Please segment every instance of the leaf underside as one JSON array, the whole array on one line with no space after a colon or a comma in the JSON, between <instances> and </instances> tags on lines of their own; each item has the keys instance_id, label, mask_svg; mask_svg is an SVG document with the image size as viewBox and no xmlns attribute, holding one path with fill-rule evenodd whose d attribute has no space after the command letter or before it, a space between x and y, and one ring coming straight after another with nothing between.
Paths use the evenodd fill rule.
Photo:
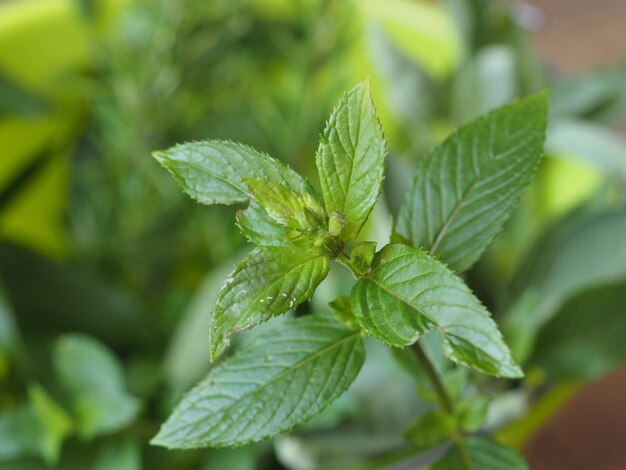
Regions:
<instances>
[{"instance_id":1,"label":"leaf underside","mask_svg":"<svg viewBox=\"0 0 626 470\"><path fill-rule=\"evenodd\" d=\"M280 328L261 335L213 369L205 380L193 389L182 401L151 443L171 448L184 448L236 446L261 440L293 428L321 411L346 390L356 377L364 360L365 353L359 332L344 327L329 317L317 315L294 319L287 319Z\"/></svg>"},{"instance_id":2,"label":"leaf underside","mask_svg":"<svg viewBox=\"0 0 626 470\"><path fill-rule=\"evenodd\" d=\"M392 244L384 248L377 255L374 269L355 284L352 294L354 312L361 325L368 334L392 346L403 347L412 344L425 333L436 328L443 333L445 352L452 360L491 375L506 377L521 377L521 369L513 362L510 352L489 313L461 280L444 265L420 250L400 244Z\"/></svg>"}]
</instances>

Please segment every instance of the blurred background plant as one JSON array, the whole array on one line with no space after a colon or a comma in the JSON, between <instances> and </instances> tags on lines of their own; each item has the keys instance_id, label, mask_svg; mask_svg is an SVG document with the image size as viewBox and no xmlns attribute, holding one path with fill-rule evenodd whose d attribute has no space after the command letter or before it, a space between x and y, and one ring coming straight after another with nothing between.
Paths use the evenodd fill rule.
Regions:
<instances>
[{"instance_id":1,"label":"blurred background plant","mask_svg":"<svg viewBox=\"0 0 626 470\"><path fill-rule=\"evenodd\" d=\"M600 379L626 361L626 142L619 130L626 114L626 63L622 61L575 75L545 65L535 51L530 33L543 25L542 11L526 2L481 0L368 0L347 2L332 0L0 0L0 468L153 469L382 468L383 462L406 459L404 468L415 468L427 446L404 431L417 413L432 406L432 396L412 364L371 344L363 373L344 398L306 426L274 441L234 450L166 451L146 444L178 398L208 370L207 321L220 281L248 248L232 222L235 208L201 207L185 197L149 153L183 141L206 138L234 139L261 149L312 176L314 154L324 121L342 91L369 75L391 154L384 194L367 229L369 239L386 240L418 158L460 124L519 96L545 88L551 89L551 118L546 160L505 231L466 279L495 315L527 377L520 383L486 380L437 360L449 386L459 394L470 388L484 392L475 428L494 430L499 441L528 452L534 436L586 383ZM328 309L325 303L350 285L340 272L332 272L315 298L301 310ZM608 434L587 439L610 440Z\"/></svg>"}]
</instances>

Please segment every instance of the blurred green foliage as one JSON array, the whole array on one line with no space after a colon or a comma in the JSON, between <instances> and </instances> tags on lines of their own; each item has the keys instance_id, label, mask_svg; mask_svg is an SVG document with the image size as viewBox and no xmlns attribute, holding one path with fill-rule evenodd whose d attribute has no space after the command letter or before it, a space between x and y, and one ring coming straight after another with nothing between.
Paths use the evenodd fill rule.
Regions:
<instances>
[{"instance_id":1,"label":"blurred green foliage","mask_svg":"<svg viewBox=\"0 0 626 470\"><path fill-rule=\"evenodd\" d=\"M408 457L403 432L415 416L430 406L432 392L405 370L417 371L409 359L393 357L372 343L361 377L340 402L296 432L262 444L231 451L200 450L174 454L146 445L176 400L208 369L207 318L215 300L217 283L246 250L245 240L232 226L233 208L202 207L185 198L149 155L152 150L195 139L218 138L242 141L285 161L304 174L312 174L315 148L325 119L341 91L369 75L391 153L383 197L366 229L370 239L386 238L419 158L456 126L515 97L549 86L552 99L548 157L512 220L485 257L465 277L480 298L497 315L529 378L507 390L499 383L461 376L442 357L437 359L447 383L461 395L470 386L494 396L484 426L502 429L501 441L518 446L569 396L572 385L600 377L624 362L623 328L626 305L624 294L626 142L616 129L626 115L626 68L623 63L574 77L546 73L533 51L516 5L489 0L375 0L345 2L336 0L180 0L14 0L0 3L0 466L4 468L122 469L155 468L173 469L334 468L360 464L386 454ZM325 308L325 301L347 292L349 282L333 271L314 299L298 311ZM533 408L536 397L549 388L556 392Z\"/></svg>"}]
</instances>

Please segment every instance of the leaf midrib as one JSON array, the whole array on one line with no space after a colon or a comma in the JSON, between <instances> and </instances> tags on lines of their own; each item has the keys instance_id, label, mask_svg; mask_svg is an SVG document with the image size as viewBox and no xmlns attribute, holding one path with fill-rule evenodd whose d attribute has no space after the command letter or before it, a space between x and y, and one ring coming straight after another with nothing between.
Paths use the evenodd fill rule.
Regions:
<instances>
[{"instance_id":1,"label":"leaf midrib","mask_svg":"<svg viewBox=\"0 0 626 470\"><path fill-rule=\"evenodd\" d=\"M304 265L322 260L327 259L326 255L313 255L313 256L296 265L295 265L265 288L250 302L249 306L257 305L263 299L267 297L268 290L269 291L276 288L278 284L282 283L288 276L298 269L302 269ZM235 324L232 332L220 338L220 342L229 337L233 334L248 329L237 324ZM213 322L210 326L211 333L214 333L217 328L223 326L224 322L217 324ZM271 302L266 304L268 312L279 297L274 297ZM227 307L220 310L222 314L233 307L234 303ZM209 337L210 346L213 353L214 350L213 345L212 334ZM239 284L234 284L231 289L238 285ZM247 320L251 315L246 315ZM211 318L215 318L215 314L213 314ZM251 310L248 307L246 311ZM295 301L294 303L294 307L289 308L295 308ZM271 316L278 315L276 314L272 314Z\"/></svg>"},{"instance_id":2,"label":"leaf midrib","mask_svg":"<svg viewBox=\"0 0 626 470\"><path fill-rule=\"evenodd\" d=\"M480 164L476 169L477 171L469 187L464 191L462 195L457 201L452 211L450 211L444 223L439 230L437 235L428 253L433 256L443 240L447 232L462 208L464 204L469 198L470 195L475 189L478 184L482 180L484 175L489 172L492 167L498 163L498 154L494 154L490 158L488 162L481 168ZM533 128L530 124L527 128ZM434 158L432 156L428 158Z\"/></svg>"},{"instance_id":3,"label":"leaf midrib","mask_svg":"<svg viewBox=\"0 0 626 470\"><path fill-rule=\"evenodd\" d=\"M447 332L446 328L457 326L462 326L467 327L467 325L457 324L452 324L444 326L430 315L425 313L410 301L397 294L393 291L389 290L386 286L376 279L367 275L362 278L370 281L376 285L396 299L404 303L417 312L432 322L446 337L451 336L459 336L452 333ZM485 330L481 330L474 327L475 331L480 331L486 334ZM445 303L445 305L454 306L453 304ZM473 310L468 310L476 314L479 314Z\"/></svg>"},{"instance_id":4,"label":"leaf midrib","mask_svg":"<svg viewBox=\"0 0 626 470\"><path fill-rule=\"evenodd\" d=\"M359 330L354 332L320 350L316 351L295 363L287 368L252 390L236 398L226 407L206 415L204 419L207 420L218 414L225 414L241 401L254 395L268 386L282 378L293 371L322 356L328 352L359 336ZM220 424L216 423L201 435L204 437L211 433L216 425ZM219 381L215 381L215 385L221 384ZM177 429L176 431L184 428L184 426Z\"/></svg>"},{"instance_id":5,"label":"leaf midrib","mask_svg":"<svg viewBox=\"0 0 626 470\"><path fill-rule=\"evenodd\" d=\"M389 289L383 284L375 278L374 278L369 275L365 275L363 279L367 280L379 287L397 300L399 300L413 309L419 314L425 317L429 320L445 335L447 334L444 328L438 321L434 319L429 315L425 313L416 306L409 301L403 297L397 294L393 291Z\"/></svg>"},{"instance_id":6,"label":"leaf midrib","mask_svg":"<svg viewBox=\"0 0 626 470\"><path fill-rule=\"evenodd\" d=\"M183 163L195 169L202 173L208 174L221 181L231 186L244 194L249 199L254 199L254 196L243 186L237 184L233 182L226 177L222 176L208 168L201 166L194 162L188 161L182 162L178 160L172 160L179 163Z\"/></svg>"}]
</instances>

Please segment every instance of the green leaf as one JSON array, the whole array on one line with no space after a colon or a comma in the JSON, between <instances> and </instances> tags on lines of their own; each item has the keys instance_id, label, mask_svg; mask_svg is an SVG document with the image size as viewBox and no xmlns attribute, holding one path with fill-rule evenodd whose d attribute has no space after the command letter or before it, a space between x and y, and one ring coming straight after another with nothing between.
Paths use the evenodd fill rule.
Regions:
<instances>
[{"instance_id":1,"label":"green leaf","mask_svg":"<svg viewBox=\"0 0 626 470\"><path fill-rule=\"evenodd\" d=\"M262 457L258 446L248 446L234 449L215 449L210 452L207 459L200 470L223 470L227 469L240 470L258 470L258 462Z\"/></svg>"},{"instance_id":2,"label":"green leaf","mask_svg":"<svg viewBox=\"0 0 626 470\"><path fill-rule=\"evenodd\" d=\"M139 298L116 286L104 284L86 274L84 269L77 269L66 263L58 263L17 245L0 242L0 275L15 312L19 312L19 325L24 336L45 334L62 331L82 331L98 337L116 347L127 348L149 343L158 331L155 316L147 315ZM38 286L38 295L33 295L32 286Z\"/></svg>"},{"instance_id":3,"label":"green leaf","mask_svg":"<svg viewBox=\"0 0 626 470\"><path fill-rule=\"evenodd\" d=\"M141 470L142 466L141 461L141 448L135 440L126 438L125 440L119 440L105 443L97 455L92 470Z\"/></svg>"},{"instance_id":4,"label":"green leaf","mask_svg":"<svg viewBox=\"0 0 626 470\"><path fill-rule=\"evenodd\" d=\"M519 62L513 47L500 43L493 45L485 45L468 58L452 79L450 87L450 113L455 123L463 123L475 118L514 99L518 94L519 87L517 82Z\"/></svg>"},{"instance_id":5,"label":"green leaf","mask_svg":"<svg viewBox=\"0 0 626 470\"><path fill-rule=\"evenodd\" d=\"M552 318L571 297L592 288L621 281L626 278L626 209L622 209L594 214L579 213L562 222L539 242L518 272L514 281L518 294L532 288L536 297L535 301L536 305L530 313L533 321L538 328Z\"/></svg>"},{"instance_id":6,"label":"green leaf","mask_svg":"<svg viewBox=\"0 0 626 470\"><path fill-rule=\"evenodd\" d=\"M56 464L62 443L72 430L72 423L69 417L61 407L38 385L29 387L29 404L0 412L0 461L12 460L17 458L29 456L38 456L43 458L48 465Z\"/></svg>"},{"instance_id":7,"label":"green leaf","mask_svg":"<svg viewBox=\"0 0 626 470\"><path fill-rule=\"evenodd\" d=\"M41 424L42 429L41 438L41 452L46 462L50 464L57 462L63 441L68 437L73 429L73 423L68 415L48 394L42 387L36 385L29 388L29 394L30 404L34 414Z\"/></svg>"},{"instance_id":8,"label":"green leaf","mask_svg":"<svg viewBox=\"0 0 626 470\"><path fill-rule=\"evenodd\" d=\"M236 223L242 234L253 244L257 246L289 246L291 243L290 238L290 230L286 227L274 222L260 204L255 201L251 201L249 207L244 210L238 210L236 216Z\"/></svg>"},{"instance_id":9,"label":"green leaf","mask_svg":"<svg viewBox=\"0 0 626 470\"><path fill-rule=\"evenodd\" d=\"M367 273L369 270L373 261L376 251L376 242L370 241L364 241L355 246L350 253L350 263L356 272L361 275Z\"/></svg>"},{"instance_id":10,"label":"green leaf","mask_svg":"<svg viewBox=\"0 0 626 470\"><path fill-rule=\"evenodd\" d=\"M171 333L170 340L162 365L163 377L173 395L179 396L200 380L206 373L211 365L206 361L198 361L198 357L205 357L208 349L208 339L209 333L207 327L211 313L207 307L215 304L220 288L220 283L232 270L232 266L244 256L240 255L211 269L207 274L179 317L176 326Z\"/></svg>"},{"instance_id":11,"label":"green leaf","mask_svg":"<svg viewBox=\"0 0 626 470\"><path fill-rule=\"evenodd\" d=\"M469 380L469 373L468 369L459 367L451 367L440 371L442 382L451 400L454 402L460 401L463 394L467 389ZM430 381L425 381L420 375L420 380L417 391L420 397L426 401L436 404L440 404L440 397ZM423 338L425 339L431 339L429 351L431 355L436 352L432 348L433 343L432 338ZM424 346L429 346L424 340ZM437 368L443 369L442 365ZM432 361L436 364L438 360ZM403 348L404 351L409 348ZM410 354L415 355L411 352ZM423 376L423 371L421 375Z\"/></svg>"},{"instance_id":12,"label":"green leaf","mask_svg":"<svg viewBox=\"0 0 626 470\"><path fill-rule=\"evenodd\" d=\"M383 179L384 161L386 150L382 129L377 119L367 82L362 82L346 93L332 113L325 127L316 156L316 160L327 213L331 214L335 211L346 216L342 237L346 240L356 238L373 207L380 193Z\"/></svg>"},{"instance_id":13,"label":"green leaf","mask_svg":"<svg viewBox=\"0 0 626 470\"><path fill-rule=\"evenodd\" d=\"M496 110L462 127L434 150L418 167L407 201L400 211L397 230L404 237L443 261L458 273L466 270L475 263L497 234L532 177L541 157L547 119L547 94L541 93L512 103Z\"/></svg>"},{"instance_id":14,"label":"green leaf","mask_svg":"<svg viewBox=\"0 0 626 470\"><path fill-rule=\"evenodd\" d=\"M602 170L609 176L616 176L624 180L626 179L626 140L622 134L606 126L582 120L560 119L551 123L546 145L547 152L558 157L579 161L592 165Z\"/></svg>"},{"instance_id":15,"label":"green leaf","mask_svg":"<svg viewBox=\"0 0 626 470\"><path fill-rule=\"evenodd\" d=\"M0 213L3 213L5 209L10 209L11 205L17 200L22 197L25 192L32 190L32 186L37 184L37 181L46 170L47 167L53 159L54 155L47 148L34 157L22 168L18 171L7 181L5 181L0 189Z\"/></svg>"},{"instance_id":16,"label":"green leaf","mask_svg":"<svg viewBox=\"0 0 626 470\"><path fill-rule=\"evenodd\" d=\"M298 305L312 296L317 286L327 275L329 268L329 259L326 255L308 252L300 248L292 247L263 247L253 251L249 256L240 263L225 281L222 289L218 295L216 305L210 320L209 337L209 344L211 360L216 360L228 346L230 337L233 333L247 329L272 317L281 314Z\"/></svg>"},{"instance_id":17,"label":"green leaf","mask_svg":"<svg viewBox=\"0 0 626 470\"><path fill-rule=\"evenodd\" d=\"M77 418L79 434L87 438L116 431L133 421L139 412L139 401L127 393L124 381L123 370L117 358L101 343L85 335L72 334L63 336L56 342L53 359L56 372L66 392L70 395Z\"/></svg>"},{"instance_id":18,"label":"green leaf","mask_svg":"<svg viewBox=\"0 0 626 470\"><path fill-rule=\"evenodd\" d=\"M6 295L2 284L0 284L0 377L3 377L6 372L6 368L9 364L3 361L13 356L17 352L20 339L15 319L15 315Z\"/></svg>"},{"instance_id":19,"label":"green leaf","mask_svg":"<svg viewBox=\"0 0 626 470\"><path fill-rule=\"evenodd\" d=\"M1 70L0 71L0 118L5 118L17 116L23 116L30 117L50 113L52 108L46 99L29 90Z\"/></svg>"},{"instance_id":20,"label":"green leaf","mask_svg":"<svg viewBox=\"0 0 626 470\"><path fill-rule=\"evenodd\" d=\"M467 432L477 432L486 420L488 411L489 410L490 400L487 396L481 395L477 395L461 401L457 406L455 411L458 422L462 429Z\"/></svg>"},{"instance_id":21,"label":"green leaf","mask_svg":"<svg viewBox=\"0 0 626 470\"><path fill-rule=\"evenodd\" d=\"M560 310L540 331L537 341L537 347L531 359L532 364L542 367L553 380L566 381L595 380L626 362L626 281L615 284L594 288L571 298Z\"/></svg>"},{"instance_id":22,"label":"green leaf","mask_svg":"<svg viewBox=\"0 0 626 470\"><path fill-rule=\"evenodd\" d=\"M461 280L444 265L420 250L400 244L393 244L385 247L377 254L372 271L356 283L352 291L352 306L359 322L368 334L393 346L402 347L412 344L425 333L436 328L444 334L444 351L452 360L491 375L506 377L521 377L523 372L512 360L510 352L489 313Z\"/></svg>"},{"instance_id":23,"label":"green leaf","mask_svg":"<svg viewBox=\"0 0 626 470\"><path fill-rule=\"evenodd\" d=\"M242 178L266 178L285 183L289 189L301 193L308 192L312 193L312 188L300 175L281 162L242 144L225 141L212 140L181 144L164 151L154 152L154 156L173 176L185 192L202 204L232 204L248 202L251 195Z\"/></svg>"},{"instance_id":24,"label":"green leaf","mask_svg":"<svg viewBox=\"0 0 626 470\"><path fill-rule=\"evenodd\" d=\"M521 364L525 363L532 351L538 331L537 319L534 314L537 307L537 297L534 289L529 289L518 296L514 303L506 312L502 317L501 327L505 340L510 347L515 360Z\"/></svg>"},{"instance_id":25,"label":"green leaf","mask_svg":"<svg viewBox=\"0 0 626 470\"><path fill-rule=\"evenodd\" d=\"M288 319L277 328L265 332L213 369L206 378L184 398L153 440L152 444L173 448L183 448L236 446L264 439L286 431L303 422L321 411L346 390L356 377L364 360L365 353L360 335L357 331L347 329L331 318L317 315L294 319Z\"/></svg>"},{"instance_id":26,"label":"green leaf","mask_svg":"<svg viewBox=\"0 0 626 470\"><path fill-rule=\"evenodd\" d=\"M405 433L406 438L415 444L420 447L430 447L438 444L450 438L455 433L455 425L454 418L448 414L440 410L432 410L422 415L410 424Z\"/></svg>"},{"instance_id":27,"label":"green leaf","mask_svg":"<svg viewBox=\"0 0 626 470\"><path fill-rule=\"evenodd\" d=\"M626 62L622 61L605 67L595 67L584 73L571 75L567 74L553 82L551 88L551 103L552 113L557 116L570 116L586 118L593 121L612 124L623 116L624 99L626 94Z\"/></svg>"},{"instance_id":28,"label":"green leaf","mask_svg":"<svg viewBox=\"0 0 626 470\"><path fill-rule=\"evenodd\" d=\"M352 310L351 299L349 296L341 296L329 303L329 305L335 314L335 315L339 321L350 328L356 329L360 327L358 322L356 319Z\"/></svg>"},{"instance_id":29,"label":"green leaf","mask_svg":"<svg viewBox=\"0 0 626 470\"><path fill-rule=\"evenodd\" d=\"M308 192L301 193L295 192L278 182L265 178L243 178L245 182L256 200L260 203L272 219L282 225L306 233L310 233L321 228L326 218L324 210Z\"/></svg>"},{"instance_id":30,"label":"green leaf","mask_svg":"<svg viewBox=\"0 0 626 470\"><path fill-rule=\"evenodd\" d=\"M482 437L472 438L467 441L467 448L473 470L527 470L529 467L522 457L514 450L489 439ZM457 447L452 447L443 458L431 466L432 470L467 470L467 466L464 463L458 451Z\"/></svg>"},{"instance_id":31,"label":"green leaf","mask_svg":"<svg viewBox=\"0 0 626 470\"><path fill-rule=\"evenodd\" d=\"M0 412L0 461L9 460L29 455L41 455L42 448L43 430L39 420L33 411L30 406L22 406L11 409L5 409Z\"/></svg>"}]
</instances>

